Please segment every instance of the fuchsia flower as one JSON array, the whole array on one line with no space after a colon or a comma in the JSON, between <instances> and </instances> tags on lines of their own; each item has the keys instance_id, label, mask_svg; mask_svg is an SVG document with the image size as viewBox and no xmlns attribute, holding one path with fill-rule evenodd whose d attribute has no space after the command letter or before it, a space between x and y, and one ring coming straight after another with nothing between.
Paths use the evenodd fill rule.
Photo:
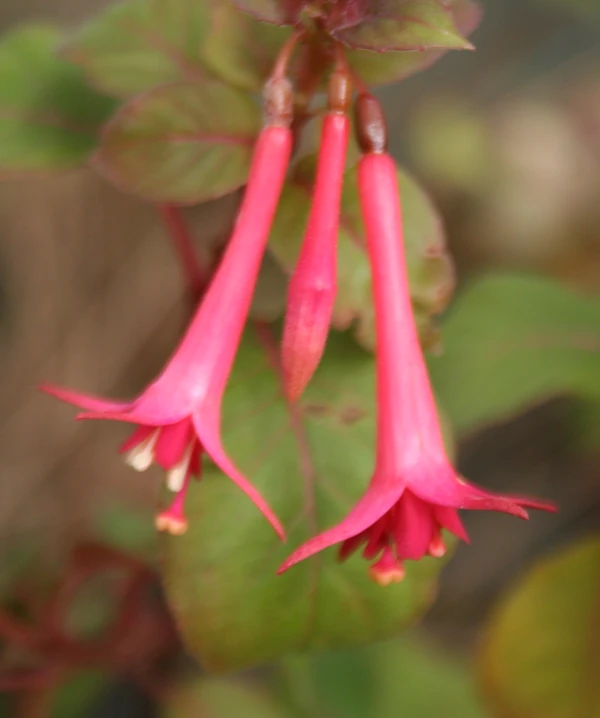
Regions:
<instances>
[{"instance_id":1,"label":"fuchsia flower","mask_svg":"<svg viewBox=\"0 0 600 718\"><path fill-rule=\"evenodd\" d=\"M526 507L554 511L553 505L523 498L493 495L470 484L457 475L446 454L433 395L413 316L404 255L401 220L395 164L382 148L379 152L370 152L361 159L359 166L359 188L372 272L377 334L377 447L374 473L366 493L346 518L338 525L311 539L293 553L280 568L279 573L333 544L341 544L338 555L342 560L364 544L364 557L373 562L370 572L373 579L383 585L401 580L404 574L402 562L406 559L417 560L426 555L441 556L446 552L440 531L444 528L467 542L468 537L456 509L484 509L504 512L527 519Z\"/></svg>"},{"instance_id":2,"label":"fuchsia flower","mask_svg":"<svg viewBox=\"0 0 600 718\"><path fill-rule=\"evenodd\" d=\"M53 386L42 387L45 391L84 410L79 419L105 419L138 424L137 428L121 448L129 464L141 472L155 462L167 472L167 486L177 494L171 507L156 517L157 528L176 534L183 533L188 527L182 507L191 476L200 477L202 455L207 454L222 471L252 500L283 539L283 527L260 494L239 471L224 451L220 436L220 419L222 398L244 327L273 218L281 192L292 148L292 136L287 121L270 121L257 140L247 188L234 231L219 268L183 339L160 376L137 398L130 402L113 402Z\"/></svg>"},{"instance_id":3,"label":"fuchsia flower","mask_svg":"<svg viewBox=\"0 0 600 718\"><path fill-rule=\"evenodd\" d=\"M307 227L297 265L290 281L282 344L282 366L287 394L290 400L295 401L300 397L319 364L324 351L329 330L337 288L337 242L343 177L350 130L350 123L345 106L350 93L348 83L333 75L332 87L343 96L334 99L333 106L324 118L313 199Z\"/></svg>"}]
</instances>

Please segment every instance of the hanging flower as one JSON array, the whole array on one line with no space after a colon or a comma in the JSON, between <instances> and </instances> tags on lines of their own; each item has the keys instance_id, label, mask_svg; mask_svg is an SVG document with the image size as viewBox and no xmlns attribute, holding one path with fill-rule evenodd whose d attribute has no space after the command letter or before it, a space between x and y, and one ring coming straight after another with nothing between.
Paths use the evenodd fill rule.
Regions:
<instances>
[{"instance_id":1,"label":"hanging flower","mask_svg":"<svg viewBox=\"0 0 600 718\"><path fill-rule=\"evenodd\" d=\"M220 265L183 339L159 377L138 397L130 402L113 402L53 386L42 386L44 391L85 411L77 417L83 419L106 419L136 424L137 428L122 447L126 462L139 471L145 471L155 462L166 471L167 487L177 495L172 506L157 517L156 528L175 534L183 533L188 526L182 508L191 476L200 477L202 456L206 454L256 505L281 537L285 535L282 526L256 488L243 476L224 451L220 435L221 403L240 341L277 204L280 196L291 152L292 136L289 127L291 116L287 109L290 91L286 80L279 80L279 87L271 85L267 99L267 124L257 140L247 187L234 231Z\"/></svg>"},{"instance_id":2,"label":"hanging flower","mask_svg":"<svg viewBox=\"0 0 600 718\"><path fill-rule=\"evenodd\" d=\"M280 568L280 572L334 544L340 544L339 555L342 560L363 545L365 559L373 562L370 571L372 578L382 585L401 580L404 575L403 560L417 560L426 555L441 556L446 552L440 530L445 529L464 540L468 538L457 509L495 510L527 519L527 507L550 511L556 510L550 504L518 497L494 495L468 483L457 474L446 454L435 403L415 323L410 297L404 252L395 163L386 152L381 131L372 143L366 143L367 154L360 160L358 172L359 190L371 264L376 321L377 373L377 445L375 470L366 493L346 518L338 525L311 539L293 553ZM370 112L371 130L377 130L376 114Z\"/></svg>"}]
</instances>

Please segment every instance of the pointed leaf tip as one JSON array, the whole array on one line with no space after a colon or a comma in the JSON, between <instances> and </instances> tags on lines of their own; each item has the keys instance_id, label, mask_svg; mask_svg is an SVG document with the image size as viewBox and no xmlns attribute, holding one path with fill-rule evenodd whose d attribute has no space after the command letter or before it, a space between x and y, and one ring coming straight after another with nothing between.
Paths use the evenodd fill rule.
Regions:
<instances>
[{"instance_id":1,"label":"pointed leaf tip","mask_svg":"<svg viewBox=\"0 0 600 718\"><path fill-rule=\"evenodd\" d=\"M450 8L440 0L391 0L385 3L373 2L366 6L370 9L354 24L343 23L337 26L335 13L329 21L329 29L333 37L354 49L372 50L377 52L422 51L429 49L474 49L472 44L462 35L455 22Z\"/></svg>"}]
</instances>

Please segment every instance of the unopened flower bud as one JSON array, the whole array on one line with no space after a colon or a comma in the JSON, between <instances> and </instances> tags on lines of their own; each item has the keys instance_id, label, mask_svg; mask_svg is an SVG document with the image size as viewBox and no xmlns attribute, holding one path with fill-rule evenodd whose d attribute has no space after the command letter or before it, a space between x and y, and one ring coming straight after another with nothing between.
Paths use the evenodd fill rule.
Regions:
<instances>
[{"instance_id":1,"label":"unopened flower bud","mask_svg":"<svg viewBox=\"0 0 600 718\"><path fill-rule=\"evenodd\" d=\"M282 345L282 364L287 395L293 401L298 400L317 367L323 354L329 330L337 288L337 241L342 185L349 134L349 118L344 114L329 112L324 119L313 202L298 262L290 282Z\"/></svg>"}]
</instances>

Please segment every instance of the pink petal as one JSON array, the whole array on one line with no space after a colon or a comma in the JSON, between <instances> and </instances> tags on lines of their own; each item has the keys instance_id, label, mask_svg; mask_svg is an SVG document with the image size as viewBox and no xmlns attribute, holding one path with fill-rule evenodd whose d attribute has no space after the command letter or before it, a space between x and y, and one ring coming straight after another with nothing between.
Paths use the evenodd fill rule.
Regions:
<instances>
[{"instance_id":1,"label":"pink petal","mask_svg":"<svg viewBox=\"0 0 600 718\"><path fill-rule=\"evenodd\" d=\"M197 434L205 451L219 468L249 497L271 524L281 539L285 541L285 532L280 522L260 493L241 473L224 451L218 434L213 427L204 425L196 415L193 419Z\"/></svg>"},{"instance_id":2,"label":"pink petal","mask_svg":"<svg viewBox=\"0 0 600 718\"><path fill-rule=\"evenodd\" d=\"M338 561L345 561L350 556L364 543L368 541L369 537L369 532L365 531L342 542L339 548L338 555Z\"/></svg>"},{"instance_id":3,"label":"pink petal","mask_svg":"<svg viewBox=\"0 0 600 718\"><path fill-rule=\"evenodd\" d=\"M432 506L416 497L409 491L405 491L395 510L395 522L394 533L397 553L399 560L408 559L417 560L423 557L427 552L436 527L434 523L433 510Z\"/></svg>"},{"instance_id":4,"label":"pink petal","mask_svg":"<svg viewBox=\"0 0 600 718\"><path fill-rule=\"evenodd\" d=\"M119 449L119 453L125 453L136 447L148 438L156 429L156 427L143 425L136 428L129 438L125 440Z\"/></svg>"},{"instance_id":5,"label":"pink petal","mask_svg":"<svg viewBox=\"0 0 600 718\"><path fill-rule=\"evenodd\" d=\"M433 459L424 453L417 466L413 466L406 470L407 486L414 495L431 504L459 508L462 500L463 492L461 484L458 480L454 469L446 459Z\"/></svg>"},{"instance_id":6,"label":"pink petal","mask_svg":"<svg viewBox=\"0 0 600 718\"><path fill-rule=\"evenodd\" d=\"M94 412L127 412L133 404L130 402L115 402L91 395L81 393L65 388L50 384L43 384L38 388L42 391L57 398L62 401L84 410Z\"/></svg>"},{"instance_id":7,"label":"pink petal","mask_svg":"<svg viewBox=\"0 0 600 718\"><path fill-rule=\"evenodd\" d=\"M378 556L388 543L388 531L390 523L390 516L395 512L393 508L383 516L365 532L368 538L368 542L363 552L363 557L368 560L371 560Z\"/></svg>"},{"instance_id":8,"label":"pink petal","mask_svg":"<svg viewBox=\"0 0 600 718\"><path fill-rule=\"evenodd\" d=\"M413 469L410 473L408 483L411 491L420 498L431 503L456 509L489 510L507 513L525 519L529 518L524 506L549 511L555 511L553 504L520 497L501 495L485 491L457 477L450 464L431 462L422 469Z\"/></svg>"},{"instance_id":9,"label":"pink petal","mask_svg":"<svg viewBox=\"0 0 600 718\"><path fill-rule=\"evenodd\" d=\"M462 504L457 508L478 509L484 509L505 512L526 519L528 518L528 514L525 508L531 508L551 512L557 512L557 507L551 502L545 502L530 498L511 495L500 495L485 491L482 489L461 479L458 485L462 494Z\"/></svg>"},{"instance_id":10,"label":"pink petal","mask_svg":"<svg viewBox=\"0 0 600 718\"><path fill-rule=\"evenodd\" d=\"M505 498L525 508L529 508L554 513L558 513L558 507L554 502L541 500L533 498L516 495L507 495Z\"/></svg>"},{"instance_id":11,"label":"pink petal","mask_svg":"<svg viewBox=\"0 0 600 718\"><path fill-rule=\"evenodd\" d=\"M137 402L127 406L125 410L121 411L85 411L77 415L77 420L108 420L160 427L177 423L186 417L186 413L182 415L178 412L166 413L158 408L153 411L147 411L137 406Z\"/></svg>"},{"instance_id":12,"label":"pink petal","mask_svg":"<svg viewBox=\"0 0 600 718\"><path fill-rule=\"evenodd\" d=\"M193 427L191 419L187 418L176 423L162 427L155 449L155 459L157 464L166 470L173 468L181 459L184 452L194 435Z\"/></svg>"},{"instance_id":13,"label":"pink petal","mask_svg":"<svg viewBox=\"0 0 600 718\"><path fill-rule=\"evenodd\" d=\"M469 544L470 540L469 537L457 510L449 507L437 506L434 509L434 515L437 522L441 527L449 531L460 539Z\"/></svg>"},{"instance_id":14,"label":"pink petal","mask_svg":"<svg viewBox=\"0 0 600 718\"><path fill-rule=\"evenodd\" d=\"M400 498L404 490L404 484L400 481L383 485L373 482L370 485L366 493L342 522L328 530L312 538L296 550L278 569L278 573L282 573L295 564L333 545L347 540L365 531L385 515Z\"/></svg>"}]
</instances>

